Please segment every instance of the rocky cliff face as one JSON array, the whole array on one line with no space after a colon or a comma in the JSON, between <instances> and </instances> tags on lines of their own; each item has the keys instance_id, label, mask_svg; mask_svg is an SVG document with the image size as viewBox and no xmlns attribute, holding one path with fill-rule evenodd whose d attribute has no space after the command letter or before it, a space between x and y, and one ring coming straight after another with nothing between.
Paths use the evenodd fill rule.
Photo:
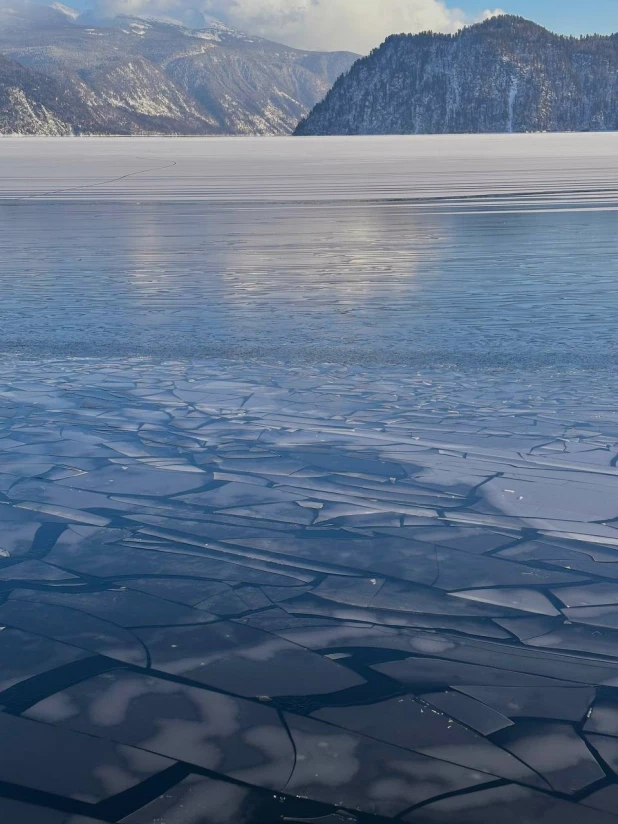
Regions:
<instances>
[{"instance_id":1,"label":"rocky cliff face","mask_svg":"<svg viewBox=\"0 0 618 824\"><path fill-rule=\"evenodd\" d=\"M0 56L0 133L40 134L53 136L74 134L95 129L95 124L86 105L75 99L71 85L38 72L26 68L20 64Z\"/></svg>"},{"instance_id":2,"label":"rocky cliff face","mask_svg":"<svg viewBox=\"0 0 618 824\"><path fill-rule=\"evenodd\" d=\"M310 53L244 35L217 23L197 32L168 22L127 17L92 23L69 8L57 3L50 7L22 5L13 9L5 5L0 12L0 54L9 59L0 64L0 133L20 132L53 134L84 133L278 134L291 132L304 114L324 96L337 77L351 66L357 56L349 53Z\"/></svg>"},{"instance_id":3,"label":"rocky cliff face","mask_svg":"<svg viewBox=\"0 0 618 824\"><path fill-rule=\"evenodd\" d=\"M297 128L296 135L393 134L613 130L618 128L618 35L571 38L558 36L522 18L501 16L463 30L454 35L423 34L391 36L367 57L357 61Z\"/></svg>"}]
</instances>

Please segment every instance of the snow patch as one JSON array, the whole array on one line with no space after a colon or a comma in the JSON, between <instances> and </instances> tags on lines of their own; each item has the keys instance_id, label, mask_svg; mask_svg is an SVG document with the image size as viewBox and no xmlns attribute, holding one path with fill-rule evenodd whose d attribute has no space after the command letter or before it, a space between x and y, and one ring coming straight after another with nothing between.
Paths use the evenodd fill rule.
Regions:
<instances>
[{"instance_id":1,"label":"snow patch","mask_svg":"<svg viewBox=\"0 0 618 824\"><path fill-rule=\"evenodd\" d=\"M519 84L519 77L515 74L512 79L508 97L508 114L506 131L509 133L513 133L514 114L514 108L518 92Z\"/></svg>"},{"instance_id":2,"label":"snow patch","mask_svg":"<svg viewBox=\"0 0 618 824\"><path fill-rule=\"evenodd\" d=\"M59 12L64 15L68 18L72 20L76 20L80 16L81 12L77 9L63 4L59 2L54 2L49 7Z\"/></svg>"},{"instance_id":3,"label":"snow patch","mask_svg":"<svg viewBox=\"0 0 618 824\"><path fill-rule=\"evenodd\" d=\"M138 36L145 36L146 32L152 27L150 25L137 23L133 23L130 25L131 33L132 33Z\"/></svg>"}]
</instances>

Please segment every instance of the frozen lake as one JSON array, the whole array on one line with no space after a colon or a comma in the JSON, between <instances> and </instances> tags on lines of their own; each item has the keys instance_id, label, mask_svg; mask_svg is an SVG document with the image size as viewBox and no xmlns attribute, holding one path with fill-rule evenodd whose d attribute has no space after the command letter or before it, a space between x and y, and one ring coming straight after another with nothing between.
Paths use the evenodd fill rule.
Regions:
<instances>
[{"instance_id":1,"label":"frozen lake","mask_svg":"<svg viewBox=\"0 0 618 824\"><path fill-rule=\"evenodd\" d=\"M0 199L92 200L177 202L194 200L222 203L306 202L411 200L459 200L482 195L491 203L550 204L612 206L618 186L618 135L611 133L588 134L492 135L437 135L412 137L244 138L0 138Z\"/></svg>"},{"instance_id":2,"label":"frozen lake","mask_svg":"<svg viewBox=\"0 0 618 824\"><path fill-rule=\"evenodd\" d=\"M0 344L5 348L38 354L285 358L289 361L427 365L605 364L616 359L618 292L616 287L618 151L615 135L327 139L147 139L3 140L0 146L0 208L3 265Z\"/></svg>"},{"instance_id":3,"label":"frozen lake","mask_svg":"<svg viewBox=\"0 0 618 824\"><path fill-rule=\"evenodd\" d=\"M609 824L618 822L618 388L616 372L618 154L615 134L452 138L0 140L0 677L0 821L28 824L281 824L287 822L322 824Z\"/></svg>"}]
</instances>

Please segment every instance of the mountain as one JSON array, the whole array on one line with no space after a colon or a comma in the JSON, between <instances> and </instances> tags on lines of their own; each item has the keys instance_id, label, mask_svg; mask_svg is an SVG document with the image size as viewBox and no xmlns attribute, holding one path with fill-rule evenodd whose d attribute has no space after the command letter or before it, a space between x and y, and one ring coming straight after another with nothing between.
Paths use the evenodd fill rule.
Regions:
<instances>
[{"instance_id":1,"label":"mountain","mask_svg":"<svg viewBox=\"0 0 618 824\"><path fill-rule=\"evenodd\" d=\"M391 36L367 57L357 61L295 130L298 135L405 134L615 130L618 126L618 36L560 37L521 17L498 16L450 35L428 33Z\"/></svg>"},{"instance_id":2,"label":"mountain","mask_svg":"<svg viewBox=\"0 0 618 824\"><path fill-rule=\"evenodd\" d=\"M350 67L358 56L347 52L327 53L307 52L243 34L215 21L200 31L162 20L124 16L98 22L59 2L49 6L20 4L15 8L3 4L0 10L0 72L0 132L60 134L83 133L127 134L149 133L214 134L289 134L300 120L326 93L338 76Z\"/></svg>"},{"instance_id":3,"label":"mountain","mask_svg":"<svg viewBox=\"0 0 618 824\"><path fill-rule=\"evenodd\" d=\"M74 99L73 91L70 85L36 71L31 70L15 62L0 56L0 134L15 132L23 134L68 135L78 132L94 130L95 124L86 105Z\"/></svg>"}]
</instances>

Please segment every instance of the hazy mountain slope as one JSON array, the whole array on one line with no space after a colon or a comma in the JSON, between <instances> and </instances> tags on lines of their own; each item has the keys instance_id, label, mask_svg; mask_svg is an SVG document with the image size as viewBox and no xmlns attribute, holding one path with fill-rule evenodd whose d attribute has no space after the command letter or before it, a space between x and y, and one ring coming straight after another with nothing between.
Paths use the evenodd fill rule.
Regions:
<instances>
[{"instance_id":1,"label":"hazy mountain slope","mask_svg":"<svg viewBox=\"0 0 618 824\"><path fill-rule=\"evenodd\" d=\"M169 133L206 134L289 133L314 104L324 96L338 75L352 64L357 56L346 53L325 54L300 51L239 33L217 23L205 30L195 31L157 20L122 17L96 24L74 14L71 9L57 4L53 7L4 8L0 13L0 52L25 67L43 73L72 89L76 104L89 107L93 130L114 133ZM11 117L16 121L21 117L19 104L13 116L9 104L3 130L10 129Z\"/></svg>"},{"instance_id":2,"label":"hazy mountain slope","mask_svg":"<svg viewBox=\"0 0 618 824\"><path fill-rule=\"evenodd\" d=\"M121 115L138 130L197 134L218 132L218 122L204 111L171 80L162 69L141 57L133 57L127 60L81 72L81 76L95 97L94 107L101 122L115 122Z\"/></svg>"},{"instance_id":3,"label":"hazy mountain slope","mask_svg":"<svg viewBox=\"0 0 618 824\"><path fill-rule=\"evenodd\" d=\"M348 73L339 79L325 99L299 125L295 133L302 135L335 134L433 133L614 130L618 127L618 36L573 38L560 37L522 18L502 16L465 29L455 35L420 34L392 36L378 49L356 63Z\"/></svg>"},{"instance_id":4,"label":"hazy mountain slope","mask_svg":"<svg viewBox=\"0 0 618 824\"><path fill-rule=\"evenodd\" d=\"M293 131L306 107L304 101L321 99L331 86L324 74L317 74L305 68L294 53L289 51L241 50L231 48L207 49L199 55L182 56L169 61L166 67L167 74L219 122L222 131L230 133L284 133Z\"/></svg>"},{"instance_id":5,"label":"hazy mountain slope","mask_svg":"<svg viewBox=\"0 0 618 824\"><path fill-rule=\"evenodd\" d=\"M88 108L80 101L75 99L71 86L40 73L26 68L15 62L0 56L0 133L12 132L24 134L63 135L93 130L95 125Z\"/></svg>"}]
</instances>

